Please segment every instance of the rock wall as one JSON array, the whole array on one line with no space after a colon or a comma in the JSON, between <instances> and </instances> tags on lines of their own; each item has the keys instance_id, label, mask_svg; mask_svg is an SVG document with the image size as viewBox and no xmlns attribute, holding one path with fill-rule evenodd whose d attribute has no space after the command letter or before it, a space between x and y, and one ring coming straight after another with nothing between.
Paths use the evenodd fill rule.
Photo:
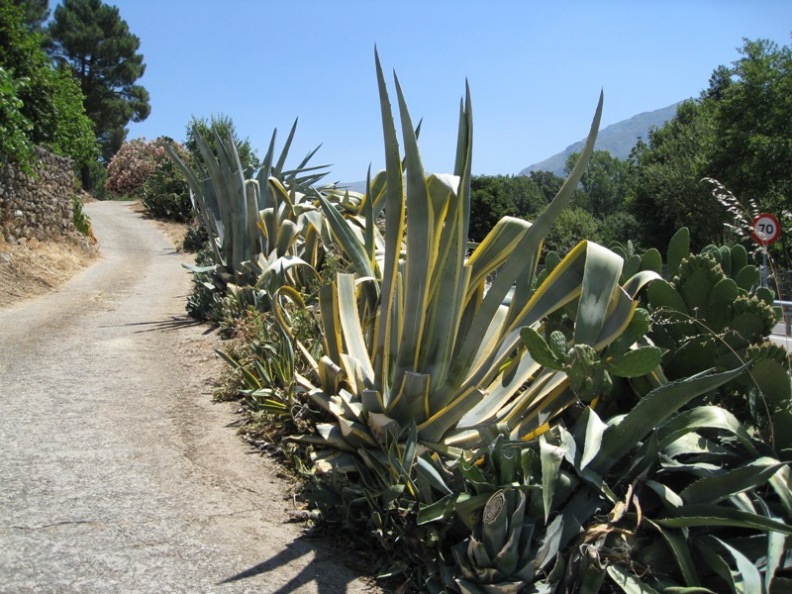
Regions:
<instances>
[{"instance_id":1,"label":"rock wall","mask_svg":"<svg viewBox=\"0 0 792 594\"><path fill-rule=\"evenodd\" d=\"M7 163L0 166L0 235L7 243L26 243L28 239L50 240L76 233L72 220L72 206L71 197L74 191L74 179L71 159L57 156L37 147L36 151L39 162L34 168L36 175L30 176L21 171L15 164Z\"/></svg>"}]
</instances>

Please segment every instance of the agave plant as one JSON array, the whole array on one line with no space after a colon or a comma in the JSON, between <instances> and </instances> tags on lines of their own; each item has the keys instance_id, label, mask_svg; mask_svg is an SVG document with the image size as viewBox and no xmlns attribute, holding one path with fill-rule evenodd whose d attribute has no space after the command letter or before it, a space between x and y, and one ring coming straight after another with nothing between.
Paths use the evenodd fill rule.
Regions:
<instances>
[{"instance_id":1,"label":"agave plant","mask_svg":"<svg viewBox=\"0 0 792 594\"><path fill-rule=\"evenodd\" d=\"M470 530L467 537L454 539L454 530L446 528L445 566L438 568L426 589L478 594L493 592L627 592L782 592L791 585L792 551L787 538L792 534L792 495L788 465L768 453L766 444L752 437L738 419L726 409L709 405L689 406L705 394L744 373L745 367L721 373L709 373L667 384L653 390L628 411L601 418L591 407L577 407L580 415L570 431L561 422L530 443L499 440L462 468L469 492L452 494L433 504L421 507L418 526L448 526L453 519Z\"/></svg>"},{"instance_id":2,"label":"agave plant","mask_svg":"<svg viewBox=\"0 0 792 594\"><path fill-rule=\"evenodd\" d=\"M327 411L333 421L318 427L319 435L298 438L324 447L316 456L319 468L353 468L361 462L360 452L380 449L383 434L415 425L420 447L453 456L482 445L481 429L488 426L506 425L514 438L525 437L545 426L548 420L576 401L566 369L545 368L524 345L521 330L526 327L542 328L542 320L553 311L567 308L573 328L569 341L600 352L627 330L635 311L634 295L657 274L643 273L620 285L621 257L591 242L582 242L535 287L543 237L569 199L592 152L603 104L600 100L585 149L558 195L534 223L508 217L501 220L468 257L466 240L469 217L472 118L469 93L461 106L455 175L426 175L422 167L411 118L397 78L396 85L406 154L402 163L385 82L378 59L377 69L386 153L384 208L386 216L384 250L378 251L366 225L362 238L351 233L330 204L323 202L328 224L364 275L339 274L336 281L319 293L326 354L318 363L319 384L298 377L312 399ZM367 222L373 220L373 200L362 204ZM439 481L426 479L442 492Z\"/></svg>"},{"instance_id":3,"label":"agave plant","mask_svg":"<svg viewBox=\"0 0 792 594\"><path fill-rule=\"evenodd\" d=\"M307 166L318 148L308 154L294 170L284 170L285 163L296 129L296 120L279 157L275 162L275 142L277 129L273 134L267 153L255 178L247 178L232 136L224 137L213 130L215 151L197 127L192 131L201 155L192 168L172 149L169 154L184 173L189 185L194 208L201 223L208 233L217 264L215 271L220 284L254 284L261 272L258 261L260 254L266 258L275 253L285 256L308 226L299 219L303 212L314 207L312 202L301 203L305 191L324 177L323 166ZM316 240L302 237L306 243L305 252L314 253Z\"/></svg>"}]
</instances>

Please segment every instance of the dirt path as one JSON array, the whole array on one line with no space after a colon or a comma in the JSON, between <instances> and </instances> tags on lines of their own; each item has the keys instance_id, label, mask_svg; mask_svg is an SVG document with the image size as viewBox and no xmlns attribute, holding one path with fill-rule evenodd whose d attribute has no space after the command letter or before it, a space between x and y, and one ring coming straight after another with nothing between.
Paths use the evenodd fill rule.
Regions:
<instances>
[{"instance_id":1,"label":"dirt path","mask_svg":"<svg viewBox=\"0 0 792 594\"><path fill-rule=\"evenodd\" d=\"M287 523L290 504L286 483L276 477L273 463L245 450L231 425L236 419L227 406L211 404L209 380L218 369L203 327L189 324L182 313L190 279L180 266L182 259L161 234L131 210L129 203L107 202L87 205L101 247L102 259L55 292L0 310L0 594L225 592L312 593L372 592L368 584L343 567L337 554L301 538L300 526Z\"/></svg>"}]
</instances>

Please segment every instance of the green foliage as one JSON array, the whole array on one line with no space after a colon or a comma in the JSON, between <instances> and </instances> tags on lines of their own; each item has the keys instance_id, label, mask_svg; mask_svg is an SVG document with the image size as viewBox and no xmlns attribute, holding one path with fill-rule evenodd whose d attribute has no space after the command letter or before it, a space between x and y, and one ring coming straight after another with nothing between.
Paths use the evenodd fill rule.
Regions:
<instances>
[{"instance_id":1,"label":"green foliage","mask_svg":"<svg viewBox=\"0 0 792 594\"><path fill-rule=\"evenodd\" d=\"M701 181L703 177L712 174L709 163L710 150L717 137L713 126L711 105L690 100L680 104L676 116L662 128L651 132L648 144L639 143L634 152L638 173L635 189L636 194L632 213L641 225L641 236L649 247L663 248L677 229L687 225L690 229L694 249L700 249L710 243L719 242L723 234L723 225L726 220L726 212Z\"/></svg>"},{"instance_id":2,"label":"green foliage","mask_svg":"<svg viewBox=\"0 0 792 594\"><path fill-rule=\"evenodd\" d=\"M71 76L69 72L63 69L53 70L54 86L52 100L55 117L52 137L47 143L56 153L72 158L78 168L96 159L99 151L96 138L91 120L87 117L83 104L83 96L78 84Z\"/></svg>"},{"instance_id":3,"label":"green foliage","mask_svg":"<svg viewBox=\"0 0 792 594\"><path fill-rule=\"evenodd\" d=\"M560 213L556 222L549 232L545 241L546 250L561 253L567 253L581 241L586 239L599 242L603 239L600 233L600 225L595 217L587 211L580 208L569 208Z\"/></svg>"},{"instance_id":4,"label":"green foliage","mask_svg":"<svg viewBox=\"0 0 792 594\"><path fill-rule=\"evenodd\" d=\"M222 309L222 295L214 285L213 262L213 251L208 247L198 251L195 259L197 269L193 272L192 281L192 288L187 298L185 309L188 315L195 320L210 322L217 325L224 316Z\"/></svg>"},{"instance_id":5,"label":"green foliage","mask_svg":"<svg viewBox=\"0 0 792 594\"><path fill-rule=\"evenodd\" d=\"M544 208L549 201L538 186L529 176L472 176L471 181L471 209L469 235L470 240L479 243L503 216L533 218Z\"/></svg>"},{"instance_id":6,"label":"green foliage","mask_svg":"<svg viewBox=\"0 0 792 594\"><path fill-rule=\"evenodd\" d=\"M239 137L232 119L228 116L220 114L211 116L209 119L193 117L188 125L185 144L186 149L194 159L203 159L204 157L199 147L199 137L210 147L213 154L218 157L220 149L215 142L217 137L224 139L231 137L244 172L248 175L259 166L259 161L248 139L243 139Z\"/></svg>"},{"instance_id":7,"label":"green foliage","mask_svg":"<svg viewBox=\"0 0 792 594\"><path fill-rule=\"evenodd\" d=\"M126 135L125 127L129 121L142 121L149 115L150 109L148 92L135 82L143 75L145 68L142 55L138 53L140 39L132 34L116 7L104 4L101 0L64 0L55 9L48 31L52 44L50 49L53 56L58 62L69 67L85 98L84 103L86 115L92 122L101 147L102 158L108 163L121 146Z\"/></svg>"},{"instance_id":8,"label":"green foliage","mask_svg":"<svg viewBox=\"0 0 792 594\"><path fill-rule=\"evenodd\" d=\"M17 93L21 81L15 81L5 69L0 66L0 153L5 159L9 159L20 164L24 171L30 172L33 158L33 147L28 138L28 133L33 127L21 111L23 104Z\"/></svg>"},{"instance_id":9,"label":"green foliage","mask_svg":"<svg viewBox=\"0 0 792 594\"><path fill-rule=\"evenodd\" d=\"M226 296L202 304L222 327L246 334L246 349L224 356L240 379L246 405L269 421L262 440L272 443L290 432L312 461L291 460L315 480L309 498L325 518L373 538L386 557L389 574L403 573L411 586L430 592L774 592L790 585L792 498L787 460L792 443L784 431L792 421L792 387L787 353L763 340L777 319L770 292L757 287L758 274L744 247L711 245L691 255L701 237L684 230L671 235L665 263L657 248L644 251L615 230L635 223L606 200L585 195L611 225L612 252L590 241L597 219L583 210L566 211L593 150L601 103L580 162L533 223L506 216L498 221L470 254L467 242L474 202L471 163L472 118L469 95L462 104L454 175L426 175L401 86L395 81L405 155L401 153L380 61L376 60L387 169L369 180L365 196L312 186L315 175L302 162L299 177L281 169L293 135L275 164L274 139L257 177L242 163L233 132L193 135L200 160L192 167L177 159L187 176L218 265L196 270L204 288L222 287ZM674 131L659 135L643 165L656 164L659 182L685 163L672 159L671 147L695 140L679 120ZM543 240L551 247L554 222L582 236L563 258L551 251L540 275L537 270ZM514 208L514 199L500 200L512 179L481 178L479 204L493 210ZM588 189L605 187L617 177L604 157ZM709 116L692 107L682 114L703 125ZM554 180L542 177L542 193Z\"/></svg>"},{"instance_id":10,"label":"green foliage","mask_svg":"<svg viewBox=\"0 0 792 594\"><path fill-rule=\"evenodd\" d=\"M759 270L749 260L746 250L740 245L728 247L707 246L699 255L689 253L687 229L683 228L674 237L668 252L669 269L673 275L672 280L653 283L647 290L647 298L653 321L650 337L657 345L667 350L663 360L664 373L671 379L684 378L712 368L720 370L733 368L746 362L751 362L747 375L723 387L713 399L743 419L746 425L780 450L792 446L792 440L782 428L792 420L792 386L789 379L790 361L782 349L777 348L767 340L781 313L773 307L773 297L770 291L759 287Z\"/></svg>"},{"instance_id":11,"label":"green foliage","mask_svg":"<svg viewBox=\"0 0 792 594\"><path fill-rule=\"evenodd\" d=\"M156 168L146 181L141 189L144 205L151 216L160 219L187 223L193 219L194 213L189 193L189 188L182 172L170 158L162 158L157 164ZM165 141L177 151L184 153L184 159L188 158L186 150L169 139Z\"/></svg>"},{"instance_id":12,"label":"green foliage","mask_svg":"<svg viewBox=\"0 0 792 594\"><path fill-rule=\"evenodd\" d=\"M270 443L283 442L288 435L310 431L314 427L316 413L310 409L308 398L298 385L295 378L300 374L311 374L314 357L318 357L321 345L318 323L314 313L296 291L282 291L274 296L274 301L265 308L256 300L270 297L251 288L233 287L223 299L223 310L227 316L233 316L232 329L237 339L235 350L219 353L239 377L238 396L251 414L266 417L267 421L263 432ZM300 348L306 349L304 355Z\"/></svg>"},{"instance_id":13,"label":"green foliage","mask_svg":"<svg viewBox=\"0 0 792 594\"><path fill-rule=\"evenodd\" d=\"M712 157L713 175L738 195L746 199L762 199L769 192L778 190L786 194L790 188L792 152L789 141L792 129L788 114L792 108L792 98L789 91L792 87L792 49L766 40L745 40L738 59L724 73L723 84L719 85L715 105L715 125L718 142L714 144Z\"/></svg>"},{"instance_id":14,"label":"green foliage","mask_svg":"<svg viewBox=\"0 0 792 594\"><path fill-rule=\"evenodd\" d=\"M0 6L0 76L2 120L4 153L17 155L23 163L30 158L29 146L33 144L43 145L58 154L71 157L79 167L96 156L96 141L90 121L86 116L80 89L66 72L53 67L41 47L42 36L32 31L23 19L23 11L8 0L1 0Z\"/></svg>"},{"instance_id":15,"label":"green foliage","mask_svg":"<svg viewBox=\"0 0 792 594\"><path fill-rule=\"evenodd\" d=\"M593 154L588 166L581 179L581 189L584 196L578 200L596 219L601 220L623 211L632 202L636 180L634 166L628 161L624 161L612 156L608 151L598 150ZM578 155L574 153L568 158L567 165L568 172L573 167Z\"/></svg>"},{"instance_id":16,"label":"green foliage","mask_svg":"<svg viewBox=\"0 0 792 594\"><path fill-rule=\"evenodd\" d=\"M78 197L74 196L72 198L72 220L74 225L78 232L90 238L94 238L92 230L90 217L84 213L82 201Z\"/></svg>"},{"instance_id":17,"label":"green foliage","mask_svg":"<svg viewBox=\"0 0 792 594\"><path fill-rule=\"evenodd\" d=\"M189 252L197 252L202 249L211 249L208 243L208 235L202 226L193 226L192 224L186 229L182 244L182 250Z\"/></svg>"},{"instance_id":18,"label":"green foliage","mask_svg":"<svg viewBox=\"0 0 792 594\"><path fill-rule=\"evenodd\" d=\"M24 21L32 32L41 32L43 25L49 17L50 13L49 6L49 0L11 0L11 3L24 10Z\"/></svg>"},{"instance_id":19,"label":"green foliage","mask_svg":"<svg viewBox=\"0 0 792 594\"><path fill-rule=\"evenodd\" d=\"M659 248L665 245L676 230L684 225L689 226L694 249L701 250L707 243L721 243L726 212L708 192L709 188L699 182L704 177L717 179L745 204L755 202L760 210L782 216L788 205L785 197L790 195L792 174L792 149L788 140L792 132L792 124L787 116L792 105L789 92L792 87L792 49L766 40L745 40L738 59L730 67L720 66L714 71L708 87L697 100L687 101L680 105L677 116L662 128L651 132L648 144L639 143L634 155L639 172L633 213L642 225L642 233L649 245ZM789 263L789 237L785 233L776 247Z\"/></svg>"},{"instance_id":20,"label":"green foliage","mask_svg":"<svg viewBox=\"0 0 792 594\"><path fill-rule=\"evenodd\" d=\"M121 148L114 156L107 169L108 175L104 188L113 196L124 199L141 199L152 217L180 222L189 222L193 215L188 186L183 173L167 155L166 146L176 152L183 159L189 162L189 155L183 147L165 136L152 141L137 139L124 143Z\"/></svg>"}]
</instances>

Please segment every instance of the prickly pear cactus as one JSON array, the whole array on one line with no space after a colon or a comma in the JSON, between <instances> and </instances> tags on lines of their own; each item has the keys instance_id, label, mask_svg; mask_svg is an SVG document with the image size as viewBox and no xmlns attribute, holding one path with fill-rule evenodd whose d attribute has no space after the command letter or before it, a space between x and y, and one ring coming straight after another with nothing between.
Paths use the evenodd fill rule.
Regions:
<instances>
[{"instance_id":1,"label":"prickly pear cactus","mask_svg":"<svg viewBox=\"0 0 792 594\"><path fill-rule=\"evenodd\" d=\"M613 383L605 365L593 347L583 344L572 346L567 354L564 369L569 379L569 386L581 401L588 403L596 398L610 393Z\"/></svg>"},{"instance_id":2,"label":"prickly pear cactus","mask_svg":"<svg viewBox=\"0 0 792 594\"><path fill-rule=\"evenodd\" d=\"M785 439L784 432L775 428L781 418L788 424L792 423L790 377L790 364L783 349L779 350L766 340L780 316L778 309L773 307L773 293L759 286L759 270L749 262L748 254L742 246L707 246L699 255L688 254L683 234L675 238L674 253L675 265L671 265L672 251L669 247L669 271L673 273L671 281L656 281L647 289L647 301L653 324L648 337L666 350L663 360L663 369L669 379L681 379L714 367L719 370L732 369L748 361L754 361L747 374L721 388L717 397L732 410L742 411L742 418L751 418L755 427L769 434L776 434L775 443L780 444ZM792 436L786 441L792 444Z\"/></svg>"}]
</instances>

